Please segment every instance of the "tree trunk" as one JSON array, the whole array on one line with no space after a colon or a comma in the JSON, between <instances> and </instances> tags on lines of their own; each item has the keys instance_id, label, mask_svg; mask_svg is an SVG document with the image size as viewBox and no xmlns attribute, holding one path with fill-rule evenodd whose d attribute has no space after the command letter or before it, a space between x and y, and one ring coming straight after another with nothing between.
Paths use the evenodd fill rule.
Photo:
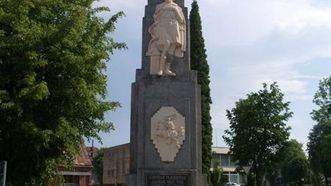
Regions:
<instances>
[{"instance_id":1,"label":"tree trunk","mask_svg":"<svg viewBox=\"0 0 331 186\"><path fill-rule=\"evenodd\" d=\"M325 181L325 185L328 186L328 177L325 173L324 177Z\"/></svg>"},{"instance_id":2,"label":"tree trunk","mask_svg":"<svg viewBox=\"0 0 331 186\"><path fill-rule=\"evenodd\" d=\"M263 186L263 174L261 170L257 170L255 171L256 177L256 186Z\"/></svg>"}]
</instances>

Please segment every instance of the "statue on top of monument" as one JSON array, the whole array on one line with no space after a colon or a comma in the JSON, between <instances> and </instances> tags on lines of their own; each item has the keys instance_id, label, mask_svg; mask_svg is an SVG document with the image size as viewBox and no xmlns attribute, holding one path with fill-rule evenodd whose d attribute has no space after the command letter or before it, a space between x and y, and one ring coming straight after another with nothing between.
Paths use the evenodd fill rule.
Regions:
<instances>
[{"instance_id":1,"label":"statue on top of monument","mask_svg":"<svg viewBox=\"0 0 331 186\"><path fill-rule=\"evenodd\" d=\"M181 8L172 0L165 0L164 2L156 6L156 9L153 16L154 22L149 28L149 32L152 37L149 44L146 56L150 56L151 65L151 69L150 73L160 75L168 75L175 76L176 74L171 71L170 67L175 57L183 57L186 49L186 24L185 17Z\"/></svg>"}]
</instances>

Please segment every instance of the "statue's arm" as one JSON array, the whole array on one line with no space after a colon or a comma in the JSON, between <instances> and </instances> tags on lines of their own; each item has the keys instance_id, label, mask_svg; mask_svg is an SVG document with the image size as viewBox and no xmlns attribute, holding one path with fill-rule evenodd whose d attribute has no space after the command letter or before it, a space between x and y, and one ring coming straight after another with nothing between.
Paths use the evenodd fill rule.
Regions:
<instances>
[{"instance_id":1,"label":"statue's arm","mask_svg":"<svg viewBox=\"0 0 331 186\"><path fill-rule=\"evenodd\" d=\"M174 12L176 12L176 16L179 22L179 23L184 24L185 24L185 19L182 11L180 7L176 7L176 11Z\"/></svg>"},{"instance_id":2,"label":"statue's arm","mask_svg":"<svg viewBox=\"0 0 331 186\"><path fill-rule=\"evenodd\" d=\"M153 17L155 21L159 20L160 14L162 8L162 4L158 5L157 4Z\"/></svg>"},{"instance_id":3,"label":"statue's arm","mask_svg":"<svg viewBox=\"0 0 331 186\"><path fill-rule=\"evenodd\" d=\"M154 15L159 14L160 11L163 5L163 3L158 5L157 5L155 10Z\"/></svg>"}]
</instances>

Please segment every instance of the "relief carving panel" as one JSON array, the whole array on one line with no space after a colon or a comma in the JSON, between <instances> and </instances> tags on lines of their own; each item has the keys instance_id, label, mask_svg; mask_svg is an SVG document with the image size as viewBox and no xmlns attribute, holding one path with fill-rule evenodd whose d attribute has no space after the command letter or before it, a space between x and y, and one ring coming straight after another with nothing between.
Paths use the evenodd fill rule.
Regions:
<instances>
[{"instance_id":1,"label":"relief carving panel","mask_svg":"<svg viewBox=\"0 0 331 186\"><path fill-rule=\"evenodd\" d=\"M173 162L183 143L185 139L185 118L173 107L162 107L151 119L151 139L161 158L162 162Z\"/></svg>"}]
</instances>

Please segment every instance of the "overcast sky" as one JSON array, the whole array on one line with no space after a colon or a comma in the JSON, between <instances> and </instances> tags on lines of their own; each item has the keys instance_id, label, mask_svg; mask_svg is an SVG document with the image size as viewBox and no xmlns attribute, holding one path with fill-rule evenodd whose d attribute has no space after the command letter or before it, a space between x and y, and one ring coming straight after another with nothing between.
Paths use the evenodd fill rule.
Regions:
<instances>
[{"instance_id":1,"label":"overcast sky","mask_svg":"<svg viewBox=\"0 0 331 186\"><path fill-rule=\"evenodd\" d=\"M276 81L286 96L286 100L291 102L290 107L294 114L287 124L292 128L291 137L302 143L306 143L308 134L314 123L310 117L310 113L314 107L312 100L317 89L319 80L331 74L331 0L326 0L199 0L200 14L202 18L203 30L210 69L211 85L213 103L211 108L212 124L214 129L213 138L214 146L224 146L222 135L229 125L225 111L234 107L234 103L241 98L245 98L246 94L261 89L263 82L271 83ZM99 147L108 147L129 142L130 130L130 118L131 84L135 79L135 70L141 67L141 43L142 19L147 0L100 0L97 5L109 6L113 13L122 10L127 16L118 21L117 28L113 36L116 40L126 42L130 49L123 51L116 51L112 58L107 72L109 79L109 99L119 101L122 106L116 112L107 114L107 120L114 122L115 130L108 134L100 134L103 138L103 144L94 143ZM186 0L186 6L190 9L191 0ZM108 13L101 16L108 18L112 13Z\"/></svg>"}]
</instances>

